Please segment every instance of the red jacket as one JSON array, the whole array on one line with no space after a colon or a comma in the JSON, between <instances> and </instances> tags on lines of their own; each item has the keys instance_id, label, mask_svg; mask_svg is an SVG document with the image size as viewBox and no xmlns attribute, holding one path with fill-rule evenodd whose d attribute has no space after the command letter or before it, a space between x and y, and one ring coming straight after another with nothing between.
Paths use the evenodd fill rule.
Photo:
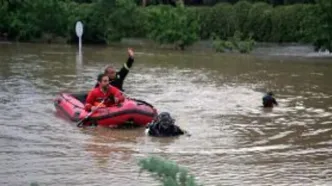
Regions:
<instances>
[{"instance_id":1,"label":"red jacket","mask_svg":"<svg viewBox=\"0 0 332 186\"><path fill-rule=\"evenodd\" d=\"M114 101L113 97L117 98L117 101L120 102L124 101L124 97L120 91L116 88L110 85L106 93L106 94L102 92L100 88L98 87L91 90L88 95L86 100L85 109L86 111L90 111L92 107L92 106L96 106L100 103L105 99L103 105L107 107L111 106L115 104Z\"/></svg>"}]
</instances>

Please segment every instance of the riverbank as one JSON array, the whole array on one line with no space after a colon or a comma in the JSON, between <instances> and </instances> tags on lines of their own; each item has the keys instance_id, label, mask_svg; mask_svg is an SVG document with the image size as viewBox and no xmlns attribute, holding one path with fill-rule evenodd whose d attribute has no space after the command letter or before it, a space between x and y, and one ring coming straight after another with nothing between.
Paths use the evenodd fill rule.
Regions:
<instances>
[{"instance_id":1,"label":"riverbank","mask_svg":"<svg viewBox=\"0 0 332 186\"><path fill-rule=\"evenodd\" d=\"M291 57L305 57L312 58L310 57L320 58L332 58L332 53L326 50L316 51L314 46L309 44L297 43L293 42L287 43L274 43L260 42L256 42L255 45L250 53L251 55L260 56L268 56ZM157 50L159 49L172 51L174 52L176 50L173 44L167 44L161 45L151 40L142 38L124 38L119 42L112 42L107 46L114 47L137 47L147 49ZM211 53L209 54L218 53L213 46L213 40L201 40L196 42L192 45L185 50L188 52ZM224 53L232 53L238 55L242 53L236 51L227 51Z\"/></svg>"},{"instance_id":2,"label":"riverbank","mask_svg":"<svg viewBox=\"0 0 332 186\"><path fill-rule=\"evenodd\" d=\"M307 45L299 43L273 43L257 42L254 47L250 54L250 55L267 57L268 56L278 56L279 58L296 57L304 57L309 58L313 57L318 58L331 58L332 54L327 51L322 51L316 52L313 46L308 44ZM107 47L116 48L123 48L132 47L136 50L141 50L141 49L145 51L150 50L160 50L164 51L177 52L173 45L169 44L161 45L151 40L143 38L122 38L121 41L116 42L112 42L108 44L94 44L88 43L88 44L83 41L83 50L88 47L89 48L109 48ZM190 53L194 53L211 54L209 55L218 54L213 46L213 41L209 40L201 40L188 47L185 51ZM20 42L2 40L0 44L30 44L42 45L46 43L50 45L54 45L67 46L71 48L78 47L78 43L72 43L70 44L62 42ZM239 52L228 52L230 51L224 53L237 55L242 54Z\"/></svg>"}]
</instances>

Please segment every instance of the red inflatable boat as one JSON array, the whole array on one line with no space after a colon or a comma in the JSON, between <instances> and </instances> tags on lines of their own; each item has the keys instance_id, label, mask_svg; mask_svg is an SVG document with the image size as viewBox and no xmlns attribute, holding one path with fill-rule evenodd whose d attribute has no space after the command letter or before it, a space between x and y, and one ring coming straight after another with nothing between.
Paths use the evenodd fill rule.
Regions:
<instances>
[{"instance_id":1,"label":"red inflatable boat","mask_svg":"<svg viewBox=\"0 0 332 186\"><path fill-rule=\"evenodd\" d=\"M152 121L157 114L157 110L151 105L141 100L126 98L124 102L118 105L115 105L111 107L101 108L97 109L85 122L84 125L98 125L106 127L118 127L123 125L138 126L145 126ZM73 121L77 122L83 119L89 112L84 111L84 105L87 95L88 94L74 94L62 93L54 100L54 104L58 113L61 115L66 117Z\"/></svg>"}]
</instances>

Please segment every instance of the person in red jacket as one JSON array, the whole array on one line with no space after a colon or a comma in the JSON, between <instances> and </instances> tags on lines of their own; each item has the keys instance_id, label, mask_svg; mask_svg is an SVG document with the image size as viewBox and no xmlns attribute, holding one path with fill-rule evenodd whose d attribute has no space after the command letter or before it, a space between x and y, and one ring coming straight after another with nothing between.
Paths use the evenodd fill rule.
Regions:
<instances>
[{"instance_id":1,"label":"person in red jacket","mask_svg":"<svg viewBox=\"0 0 332 186\"><path fill-rule=\"evenodd\" d=\"M89 93L86 100L85 109L86 111L90 111L95 110L97 105L99 105L104 99L104 103L98 107L108 107L121 102L124 101L124 97L121 92L120 90L115 87L109 85L109 77L105 74L99 74L97 80L99 84L100 85L96 88L92 89Z\"/></svg>"}]
</instances>

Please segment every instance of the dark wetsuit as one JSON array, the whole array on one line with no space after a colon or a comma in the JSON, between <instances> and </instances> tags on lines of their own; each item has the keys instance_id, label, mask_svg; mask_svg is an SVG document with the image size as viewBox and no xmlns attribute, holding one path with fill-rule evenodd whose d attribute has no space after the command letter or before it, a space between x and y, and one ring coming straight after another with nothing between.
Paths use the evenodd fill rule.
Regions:
<instances>
[{"instance_id":1,"label":"dark wetsuit","mask_svg":"<svg viewBox=\"0 0 332 186\"><path fill-rule=\"evenodd\" d=\"M130 68L131 68L134 61L135 60L131 57L129 57L126 63L125 62L123 66L117 73L116 71L116 76L114 80L110 80L110 85L115 87L121 90L121 91L125 91L123 89L123 83L126 77L129 72ZM98 87L98 83L94 86L97 87Z\"/></svg>"},{"instance_id":2,"label":"dark wetsuit","mask_svg":"<svg viewBox=\"0 0 332 186\"><path fill-rule=\"evenodd\" d=\"M166 128L160 127L159 125L153 124L148 126L149 129L148 134L152 136L159 137L165 137L176 136L184 134L184 132L180 129L181 128L175 125L172 125Z\"/></svg>"},{"instance_id":3,"label":"dark wetsuit","mask_svg":"<svg viewBox=\"0 0 332 186\"><path fill-rule=\"evenodd\" d=\"M156 117L154 121L150 123L147 127L149 129L148 132L149 135L159 137L165 137L176 136L181 135L185 133L181 128L174 124L174 120L175 119L171 118L170 114L166 112L162 112Z\"/></svg>"},{"instance_id":4,"label":"dark wetsuit","mask_svg":"<svg viewBox=\"0 0 332 186\"><path fill-rule=\"evenodd\" d=\"M263 102L263 106L266 107L273 107L273 105L278 105L278 104L276 100L273 96L269 95L266 95L262 98Z\"/></svg>"}]
</instances>

